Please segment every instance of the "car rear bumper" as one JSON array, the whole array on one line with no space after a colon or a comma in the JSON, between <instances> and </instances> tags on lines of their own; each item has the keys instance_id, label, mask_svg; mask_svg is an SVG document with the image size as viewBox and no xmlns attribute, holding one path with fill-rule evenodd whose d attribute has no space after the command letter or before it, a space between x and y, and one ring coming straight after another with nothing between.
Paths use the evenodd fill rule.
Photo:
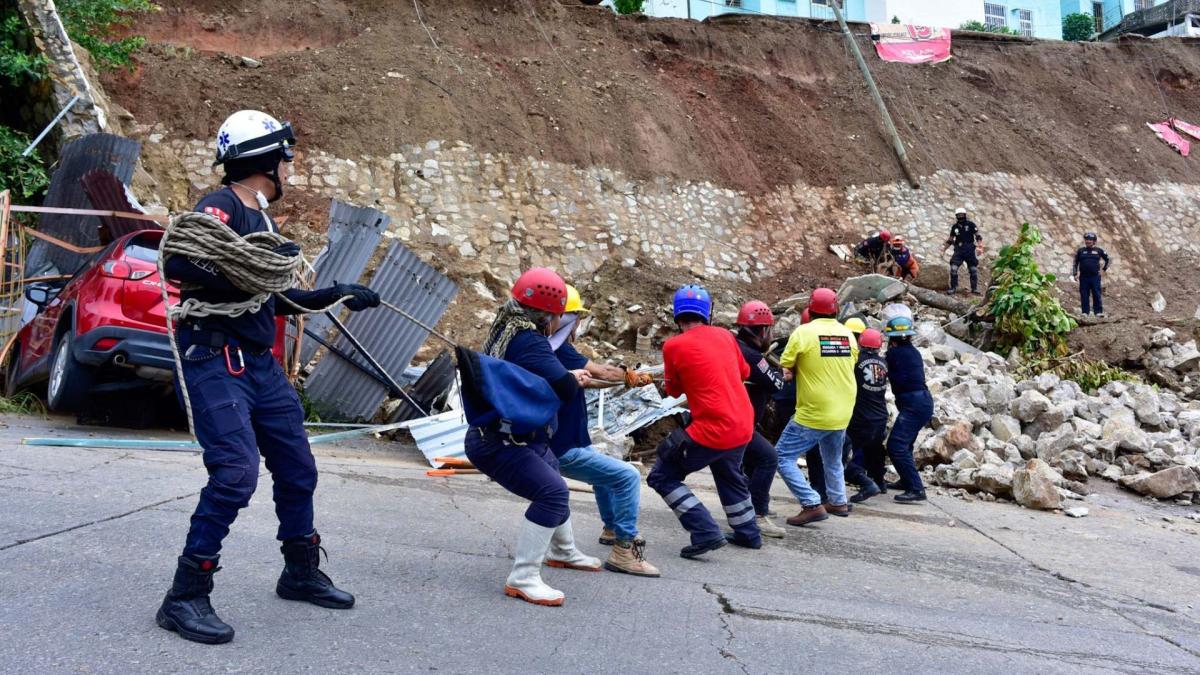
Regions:
<instances>
[{"instance_id":1,"label":"car rear bumper","mask_svg":"<svg viewBox=\"0 0 1200 675\"><path fill-rule=\"evenodd\" d=\"M174 367L174 357L166 334L142 330L113 326L103 326L94 329L83 335L77 337L73 347L75 358L83 364L98 366L124 361L118 365L155 368L171 371ZM116 340L115 344L97 345L107 338L109 342Z\"/></svg>"}]
</instances>

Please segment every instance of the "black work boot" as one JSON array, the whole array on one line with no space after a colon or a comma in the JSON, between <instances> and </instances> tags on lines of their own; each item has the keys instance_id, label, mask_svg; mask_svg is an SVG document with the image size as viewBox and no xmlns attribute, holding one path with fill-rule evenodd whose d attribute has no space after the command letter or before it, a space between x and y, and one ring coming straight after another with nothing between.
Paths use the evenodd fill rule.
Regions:
<instances>
[{"instance_id":1,"label":"black work boot","mask_svg":"<svg viewBox=\"0 0 1200 675\"><path fill-rule=\"evenodd\" d=\"M234 629L219 618L211 606L209 597L213 587L213 575L218 569L219 556L209 559L198 559L180 555L172 586L156 615L156 622L162 628L176 632L185 639L206 644L218 644L230 642L234 636Z\"/></svg>"},{"instance_id":2,"label":"black work boot","mask_svg":"<svg viewBox=\"0 0 1200 675\"><path fill-rule=\"evenodd\" d=\"M285 566L277 585L277 594L282 598L290 600L305 601L323 607L335 609L348 609L354 606L355 600L354 596L335 587L331 579L319 569L319 556L323 550L320 545L320 536L314 531L311 535L284 540L281 549L285 559Z\"/></svg>"}]
</instances>

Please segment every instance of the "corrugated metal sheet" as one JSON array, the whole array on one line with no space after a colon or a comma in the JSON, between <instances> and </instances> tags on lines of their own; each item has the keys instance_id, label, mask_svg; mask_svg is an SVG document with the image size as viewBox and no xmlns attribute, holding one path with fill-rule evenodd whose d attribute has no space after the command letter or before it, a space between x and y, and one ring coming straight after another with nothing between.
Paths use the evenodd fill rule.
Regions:
<instances>
[{"instance_id":1,"label":"corrugated metal sheet","mask_svg":"<svg viewBox=\"0 0 1200 675\"><path fill-rule=\"evenodd\" d=\"M123 184L130 183L140 151L140 144L135 141L110 134L100 133L89 135L68 143L63 149L58 167L53 176L43 206L90 209L92 205L81 186L80 179L93 169L106 169ZM59 214L41 214L38 225L38 230L79 247L98 246L100 221L96 216L79 216ZM84 254L78 254L36 239L30 247L26 260L26 276L54 273L70 274L75 272L88 257Z\"/></svg>"},{"instance_id":2,"label":"corrugated metal sheet","mask_svg":"<svg viewBox=\"0 0 1200 675\"><path fill-rule=\"evenodd\" d=\"M435 326L458 291L457 285L425 263L399 242L394 242L368 285L385 300L399 307L426 325ZM325 416L346 419L367 419L374 415L386 397L386 390L376 382L340 359L321 359L305 383L305 391ZM352 314L345 325L389 373L401 374L428 336L428 332L397 314L386 309L375 309ZM352 349L344 337L340 336L334 344L346 350Z\"/></svg>"},{"instance_id":3,"label":"corrugated metal sheet","mask_svg":"<svg viewBox=\"0 0 1200 675\"><path fill-rule=\"evenodd\" d=\"M431 410L434 403L454 384L456 373L456 365L449 351L442 351L411 386L404 387L408 394L425 410ZM389 421L396 422L415 419L422 416L421 412L413 407L409 402L402 400Z\"/></svg>"},{"instance_id":4,"label":"corrugated metal sheet","mask_svg":"<svg viewBox=\"0 0 1200 675\"><path fill-rule=\"evenodd\" d=\"M109 171L105 169L94 169L83 176L81 180L82 187L92 207L96 209L123 212L144 212L132 199L127 187ZM148 229L163 229L157 222L109 216L99 216L102 226L99 238L101 245L106 244L127 234Z\"/></svg>"},{"instance_id":5,"label":"corrugated metal sheet","mask_svg":"<svg viewBox=\"0 0 1200 675\"><path fill-rule=\"evenodd\" d=\"M468 425L461 411L448 411L448 412L412 421L408 429L420 450L432 466L439 469L442 463L433 461L437 457L466 458L464 444Z\"/></svg>"},{"instance_id":6,"label":"corrugated metal sheet","mask_svg":"<svg viewBox=\"0 0 1200 675\"><path fill-rule=\"evenodd\" d=\"M378 210L367 207L359 207L333 200L331 204L327 234L328 243L315 259L313 265L317 273L313 288L325 288L336 282L353 283L358 281L390 222L390 216ZM332 326L327 317L321 314L311 314L306 317L306 327L324 337ZM315 340L304 340L301 350L301 362L306 363L312 359L319 347Z\"/></svg>"},{"instance_id":7,"label":"corrugated metal sheet","mask_svg":"<svg viewBox=\"0 0 1200 675\"><path fill-rule=\"evenodd\" d=\"M588 402L589 428L596 429L601 428L599 419L601 392L604 392L604 430L610 437L621 438L633 432L668 416L681 413L687 401L686 396L663 398L653 384L633 389L627 389L612 397L609 390L588 390Z\"/></svg>"}]
</instances>

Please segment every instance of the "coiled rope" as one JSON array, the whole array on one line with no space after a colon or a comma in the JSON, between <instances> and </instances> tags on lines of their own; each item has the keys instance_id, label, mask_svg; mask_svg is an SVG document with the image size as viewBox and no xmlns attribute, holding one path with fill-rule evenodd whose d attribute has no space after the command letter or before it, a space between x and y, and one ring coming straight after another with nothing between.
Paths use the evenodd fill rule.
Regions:
<instances>
[{"instance_id":1,"label":"coiled rope","mask_svg":"<svg viewBox=\"0 0 1200 675\"><path fill-rule=\"evenodd\" d=\"M235 317L258 311L272 295L301 313L323 312L332 309L352 296L341 297L326 307L314 309L305 308L291 301L282 293L302 283L302 270L306 264L302 255L288 256L275 253L274 249L290 241L278 233L266 231L241 236L212 215L190 211L172 217L161 239L158 270L166 314L166 326L190 431L195 434L192 407L183 374L182 363L175 334L175 323L190 317L222 316ZM166 258L181 254L197 264L214 267L236 287L253 296L245 301L226 303L211 303L192 298L172 306L169 299L165 269Z\"/></svg>"}]
</instances>

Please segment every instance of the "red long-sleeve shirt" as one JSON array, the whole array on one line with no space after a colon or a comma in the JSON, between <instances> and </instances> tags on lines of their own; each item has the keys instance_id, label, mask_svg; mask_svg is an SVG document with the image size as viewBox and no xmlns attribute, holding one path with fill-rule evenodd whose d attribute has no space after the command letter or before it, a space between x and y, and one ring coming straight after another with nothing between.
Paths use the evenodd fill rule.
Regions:
<instances>
[{"instance_id":1,"label":"red long-sleeve shirt","mask_svg":"<svg viewBox=\"0 0 1200 675\"><path fill-rule=\"evenodd\" d=\"M665 387L670 396L686 395L693 420L686 430L694 442L715 450L727 450L742 446L750 441L754 430L754 412L743 382L750 376L750 370L732 334L727 330L704 325L668 339L663 348Z\"/></svg>"}]
</instances>

